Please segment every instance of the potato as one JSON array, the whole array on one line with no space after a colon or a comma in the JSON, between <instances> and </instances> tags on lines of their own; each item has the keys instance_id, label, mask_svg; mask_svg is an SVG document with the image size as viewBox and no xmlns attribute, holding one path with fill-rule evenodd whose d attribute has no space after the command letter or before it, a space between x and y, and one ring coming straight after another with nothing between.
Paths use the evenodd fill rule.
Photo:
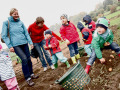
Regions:
<instances>
[{"instance_id":1,"label":"potato","mask_svg":"<svg viewBox=\"0 0 120 90\"><path fill-rule=\"evenodd\" d=\"M112 70L112 68L107 69L111 72Z\"/></svg>"},{"instance_id":2,"label":"potato","mask_svg":"<svg viewBox=\"0 0 120 90\"><path fill-rule=\"evenodd\" d=\"M115 51L112 51L112 53L115 53Z\"/></svg>"},{"instance_id":3,"label":"potato","mask_svg":"<svg viewBox=\"0 0 120 90\"><path fill-rule=\"evenodd\" d=\"M109 56L112 58L114 58L114 56L112 55Z\"/></svg>"},{"instance_id":4,"label":"potato","mask_svg":"<svg viewBox=\"0 0 120 90\"><path fill-rule=\"evenodd\" d=\"M113 60L109 59L109 63L110 62Z\"/></svg>"}]
</instances>

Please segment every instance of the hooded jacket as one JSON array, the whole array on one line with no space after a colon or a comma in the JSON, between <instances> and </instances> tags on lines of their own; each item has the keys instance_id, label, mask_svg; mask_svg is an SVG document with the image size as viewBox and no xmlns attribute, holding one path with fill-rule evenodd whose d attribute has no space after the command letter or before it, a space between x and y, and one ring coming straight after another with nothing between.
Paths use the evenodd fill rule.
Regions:
<instances>
[{"instance_id":1,"label":"hooded jacket","mask_svg":"<svg viewBox=\"0 0 120 90\"><path fill-rule=\"evenodd\" d=\"M2 38L5 42L9 49L10 48L16 46L25 44L30 43L28 44L33 44L28 32L22 21L19 19L18 18L15 22L12 16L10 16L7 21L3 22L2 31ZM10 39L7 35L8 21L9 19L9 29Z\"/></svg>"},{"instance_id":2,"label":"hooded jacket","mask_svg":"<svg viewBox=\"0 0 120 90\"><path fill-rule=\"evenodd\" d=\"M47 46L46 50L50 50L51 55L55 54L56 53L61 51L59 44L59 42L56 37L51 37L50 39L46 39L46 48ZM51 48L47 47L50 45L51 45Z\"/></svg>"},{"instance_id":3,"label":"hooded jacket","mask_svg":"<svg viewBox=\"0 0 120 90\"><path fill-rule=\"evenodd\" d=\"M96 30L95 33L94 32L92 43L92 47L95 51L97 58L100 59L102 58L102 55L101 48L104 48L104 44L105 42L109 42L111 44L113 41L113 36L114 38L112 31L109 29L107 29L109 33L106 38L107 39L105 39L98 34Z\"/></svg>"},{"instance_id":4,"label":"hooded jacket","mask_svg":"<svg viewBox=\"0 0 120 90\"><path fill-rule=\"evenodd\" d=\"M88 27L91 31L92 32L96 29L96 25L94 21L93 21L89 15L86 15L83 19L83 21L87 21L89 22L85 24L89 26Z\"/></svg>"},{"instance_id":5,"label":"hooded jacket","mask_svg":"<svg viewBox=\"0 0 120 90\"><path fill-rule=\"evenodd\" d=\"M70 45L71 44L80 40L79 35L75 26L74 26L69 20L68 25L62 25L59 32L60 32L61 36L63 40L67 40L66 39L70 41Z\"/></svg>"}]
</instances>

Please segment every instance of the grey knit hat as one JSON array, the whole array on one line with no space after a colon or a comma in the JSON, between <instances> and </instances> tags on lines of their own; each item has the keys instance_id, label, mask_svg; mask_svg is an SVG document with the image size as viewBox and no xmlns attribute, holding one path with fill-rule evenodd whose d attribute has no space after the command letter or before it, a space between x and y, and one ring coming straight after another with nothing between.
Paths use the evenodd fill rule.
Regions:
<instances>
[{"instance_id":1,"label":"grey knit hat","mask_svg":"<svg viewBox=\"0 0 120 90\"><path fill-rule=\"evenodd\" d=\"M65 17L68 21L68 15L67 14L63 14L59 17L62 18L60 17Z\"/></svg>"}]
</instances>

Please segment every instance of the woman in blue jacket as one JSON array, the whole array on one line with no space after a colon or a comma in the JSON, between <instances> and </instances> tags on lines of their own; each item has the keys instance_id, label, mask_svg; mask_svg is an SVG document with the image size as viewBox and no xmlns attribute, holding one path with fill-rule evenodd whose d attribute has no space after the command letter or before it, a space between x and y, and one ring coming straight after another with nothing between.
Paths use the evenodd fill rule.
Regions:
<instances>
[{"instance_id":1,"label":"woman in blue jacket","mask_svg":"<svg viewBox=\"0 0 120 90\"><path fill-rule=\"evenodd\" d=\"M10 50L11 52L15 52L20 58L22 61L22 70L25 78L29 86L30 84L30 86L34 85L34 83L31 79L31 78L34 79L38 78L38 76L35 76L33 73L32 64L29 51L28 43L30 44L31 48L33 48L33 44L26 28L23 23L20 19L19 17L18 10L14 8L12 8L10 12L10 16L7 21L3 22L2 33L2 38ZM10 39L7 34L8 30L7 29L9 26L9 31Z\"/></svg>"}]
</instances>

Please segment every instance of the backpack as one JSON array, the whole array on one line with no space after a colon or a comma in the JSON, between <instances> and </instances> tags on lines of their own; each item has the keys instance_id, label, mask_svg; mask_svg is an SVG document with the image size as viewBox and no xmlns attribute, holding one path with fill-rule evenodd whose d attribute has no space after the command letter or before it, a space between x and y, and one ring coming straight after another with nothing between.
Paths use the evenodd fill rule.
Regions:
<instances>
[{"instance_id":1,"label":"backpack","mask_svg":"<svg viewBox=\"0 0 120 90\"><path fill-rule=\"evenodd\" d=\"M9 28L9 21L8 19L8 24L7 31L7 35L10 39ZM2 38L1 36L1 42L4 43L5 43L3 39Z\"/></svg>"}]
</instances>

